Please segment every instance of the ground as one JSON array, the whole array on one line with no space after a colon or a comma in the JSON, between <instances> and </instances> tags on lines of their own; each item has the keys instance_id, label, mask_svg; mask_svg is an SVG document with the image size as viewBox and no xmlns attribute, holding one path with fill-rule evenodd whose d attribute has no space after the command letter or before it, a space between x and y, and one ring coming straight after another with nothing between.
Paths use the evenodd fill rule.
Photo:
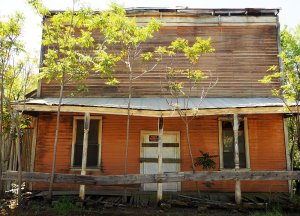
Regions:
<instances>
[{"instance_id":1,"label":"ground","mask_svg":"<svg viewBox=\"0 0 300 216\"><path fill-rule=\"evenodd\" d=\"M13 215L24 216L41 215L45 216L68 215L83 215L87 216L92 215L110 215L114 216L121 215L152 215L167 216L190 215L201 216L206 215L225 216L229 215L234 216L284 216L282 215L293 216L300 215L300 210L299 205L290 205L277 203L262 205L258 203L250 205L249 203L241 207L237 206L232 203L224 202L223 204L217 201L214 203L210 201L205 203L184 200L166 200L157 205L153 203L149 203L136 202L124 204L122 202L122 197L117 197L89 196L85 203L79 201L78 196L57 196L52 199L52 201L47 200L42 197L24 197L19 208L17 205L17 201L15 196L7 196L0 200L0 215Z\"/></svg>"}]
</instances>

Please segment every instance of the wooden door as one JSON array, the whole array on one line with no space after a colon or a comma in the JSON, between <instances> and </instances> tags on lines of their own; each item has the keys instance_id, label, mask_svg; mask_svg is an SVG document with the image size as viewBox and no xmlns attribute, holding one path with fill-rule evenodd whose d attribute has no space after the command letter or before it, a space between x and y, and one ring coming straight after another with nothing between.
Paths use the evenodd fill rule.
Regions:
<instances>
[{"instance_id":1,"label":"wooden door","mask_svg":"<svg viewBox=\"0 0 300 216\"><path fill-rule=\"evenodd\" d=\"M158 156L157 152L158 148L158 136L157 132L142 132L141 141L141 174L158 174ZM162 152L163 158L163 164L162 169L164 173L169 172L180 172L180 149L179 140L180 142L179 132L165 132L163 136L163 148ZM173 182L171 183L163 183L163 191L180 191L180 183ZM157 183L148 183L143 185L143 191L157 191Z\"/></svg>"}]
</instances>

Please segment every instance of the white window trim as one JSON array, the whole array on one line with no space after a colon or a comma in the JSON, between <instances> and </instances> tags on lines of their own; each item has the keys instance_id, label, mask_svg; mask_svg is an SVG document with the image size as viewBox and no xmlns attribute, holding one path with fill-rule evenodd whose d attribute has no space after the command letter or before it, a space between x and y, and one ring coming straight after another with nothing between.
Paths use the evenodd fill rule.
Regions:
<instances>
[{"instance_id":1,"label":"white window trim","mask_svg":"<svg viewBox=\"0 0 300 216\"><path fill-rule=\"evenodd\" d=\"M101 159L102 135L102 117L100 116L91 116L90 120L99 120L98 137L99 152L98 161L97 167L93 168L89 167L86 168L87 171L92 170L99 170L101 166ZM74 154L76 138L77 125L76 121L79 120L83 120L84 118L84 116L74 116L73 119L72 145L71 156L71 170L81 170L81 167L75 167L73 166L74 158Z\"/></svg>"},{"instance_id":2,"label":"white window trim","mask_svg":"<svg viewBox=\"0 0 300 216\"><path fill-rule=\"evenodd\" d=\"M245 147L246 164L246 168L239 168L242 170L251 170L250 163L249 143L248 124L248 122L247 117L245 117L243 118L244 124L244 129ZM229 119L220 118L218 119L219 133L219 150L220 166L220 170L233 170L235 169L228 168L224 168L223 153L223 148L222 123L224 121L228 121Z\"/></svg>"}]
</instances>

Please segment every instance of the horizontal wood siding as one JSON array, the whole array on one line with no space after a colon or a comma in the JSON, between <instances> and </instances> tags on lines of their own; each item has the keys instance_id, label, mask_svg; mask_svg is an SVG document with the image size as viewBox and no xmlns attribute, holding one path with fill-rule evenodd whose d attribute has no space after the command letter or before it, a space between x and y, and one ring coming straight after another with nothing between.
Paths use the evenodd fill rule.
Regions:
<instances>
[{"instance_id":1,"label":"horizontal wood siding","mask_svg":"<svg viewBox=\"0 0 300 216\"><path fill-rule=\"evenodd\" d=\"M281 115L248 115L251 170L286 170L284 142L283 136L283 123ZM102 165L101 169L94 171L88 171L87 174L96 175L122 175L124 172L124 164L126 128L126 116L104 115L102 128ZM190 128L191 146L194 157L200 156L200 149L204 152L208 152L212 155L219 155L218 130L218 116L208 116L206 117L197 117L191 123ZM40 114L38 124L38 139L35 163L35 172L50 172L56 118L54 114ZM158 118L132 117L131 120L129 145L128 154L128 174L136 174L140 173L140 134L141 130L156 131ZM71 169L71 159L72 129L73 117L70 113L69 115L62 115L61 128L59 139L57 155L57 172L66 173L80 173ZM184 126L180 118L164 118L164 131L180 131L180 141L181 171L191 171L191 164ZM287 191L288 189L286 181L242 181L242 191ZM217 181L210 187L205 186L204 182L198 182L198 186L201 190L220 191L234 191L234 181ZM182 182L182 191L189 191L198 189L195 182ZM67 184L55 184L55 189L68 189L77 190L78 186ZM48 185L44 183L34 183L34 189L38 190L47 189ZM121 190L122 186L98 187L97 188ZM138 190L140 185L130 185L129 190ZM215 160L217 165L215 170L219 170L219 156ZM201 168L197 167L200 172Z\"/></svg>"},{"instance_id":2,"label":"horizontal wood siding","mask_svg":"<svg viewBox=\"0 0 300 216\"><path fill-rule=\"evenodd\" d=\"M286 163L285 153L283 119L281 115L253 115L248 117L249 139L249 143L251 170L256 170L260 171L267 170L287 170ZM284 182L280 181L253 182L249 181L245 181L245 183L250 190L262 190L262 189L271 191L275 189L276 190L283 191L287 189L287 181Z\"/></svg>"},{"instance_id":3,"label":"horizontal wood siding","mask_svg":"<svg viewBox=\"0 0 300 216\"><path fill-rule=\"evenodd\" d=\"M215 49L215 53L201 56L196 68L200 69L211 78L204 81L202 87L193 91L192 96L200 96L203 87L207 87L210 82L218 81L215 87L209 91L208 97L250 97L271 96L270 86L258 82L266 73L266 71L271 65L278 64L278 60L277 56L278 52L277 45L276 26L217 26L212 27L204 26L200 27L186 26L178 27L162 27L160 32L155 34L153 38L143 47L143 51L152 51L154 47L161 45L169 45L171 41L178 37L182 37L192 41L198 36L204 39L211 37L212 41L212 45ZM115 75L120 82L117 86L109 86L105 85L106 80L100 78L99 73L91 72L87 80L83 82L88 88L88 92L80 93L76 90L78 86L78 81L68 84L65 88L64 96L67 97L74 95L78 97L86 96L91 97L126 97L129 83L125 69L125 65L120 63L117 68ZM150 97L168 94L165 71L166 64L170 64L170 59L166 57L164 62L154 70L133 82L133 97ZM42 80L41 97L58 97L59 93L59 87L56 82L47 83L46 80ZM183 56L179 56L173 65L178 69L185 69L191 67ZM137 75L147 66L138 62L138 64L133 65L134 74ZM101 40L100 35L94 34L96 40ZM187 78L181 77L180 80L184 81ZM278 86L278 83L273 84Z\"/></svg>"}]
</instances>

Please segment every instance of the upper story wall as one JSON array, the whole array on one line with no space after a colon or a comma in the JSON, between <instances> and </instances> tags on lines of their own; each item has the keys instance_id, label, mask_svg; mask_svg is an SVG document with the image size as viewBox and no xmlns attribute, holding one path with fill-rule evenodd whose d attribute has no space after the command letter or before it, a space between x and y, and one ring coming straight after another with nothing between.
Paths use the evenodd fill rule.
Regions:
<instances>
[{"instance_id":1,"label":"upper story wall","mask_svg":"<svg viewBox=\"0 0 300 216\"><path fill-rule=\"evenodd\" d=\"M173 11L155 10L136 9L132 10L128 10L128 16L132 17L136 17L137 21L142 24L148 22L152 16L161 20L163 24L160 31L150 40L142 48L147 51L154 47L161 45L168 45L173 40L178 37L182 37L192 41L198 36L204 39L211 38L213 47L215 52L201 57L197 67L211 78L204 81L200 89L193 89L192 96L200 96L202 91L202 87L206 87L213 81L218 80L216 85L208 91L207 97L260 97L271 96L271 87L267 85L258 82L266 73L269 66L278 64L278 59L277 10L180 10ZM105 84L106 80L100 79L99 74L91 72L87 80L84 82L88 88L88 92L79 95L76 90L78 83L70 83L65 87L64 96L69 97L72 95L92 97L127 97L129 81L124 70L124 65L119 65L114 76L120 81L119 85L112 87ZM149 73L133 82L133 97L152 97L168 94L167 85L165 78L164 64L162 63ZM48 83L42 79L39 91L40 97L58 97L59 93L59 86L54 82ZM179 56L174 63L177 68L185 69L190 66L183 56ZM136 64L135 73L137 74L142 70L142 66ZM95 35L95 40L101 40L100 36ZM279 83L274 83L274 85L279 85Z\"/></svg>"}]
</instances>

